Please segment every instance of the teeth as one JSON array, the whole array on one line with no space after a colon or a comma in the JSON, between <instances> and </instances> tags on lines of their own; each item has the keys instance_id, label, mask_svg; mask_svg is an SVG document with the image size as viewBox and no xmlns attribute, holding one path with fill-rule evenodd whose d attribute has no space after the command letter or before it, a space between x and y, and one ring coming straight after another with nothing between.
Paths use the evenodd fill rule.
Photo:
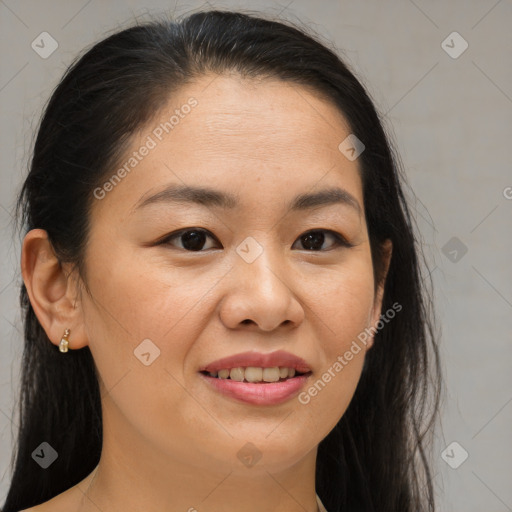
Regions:
<instances>
[{"instance_id":1,"label":"teeth","mask_svg":"<svg viewBox=\"0 0 512 512\"><path fill-rule=\"evenodd\" d=\"M230 374L230 370L228 369L223 369L219 371L218 372L218 378L223 379L224 379L228 378Z\"/></svg>"},{"instance_id":2,"label":"teeth","mask_svg":"<svg viewBox=\"0 0 512 512\"><path fill-rule=\"evenodd\" d=\"M235 367L237 368L225 369L208 373L212 377L216 377L220 379L229 379L241 382L245 380L245 381L253 383L258 382L276 382L282 379L295 377L296 371L294 368L282 367L272 367L268 368L254 367Z\"/></svg>"},{"instance_id":3,"label":"teeth","mask_svg":"<svg viewBox=\"0 0 512 512\"><path fill-rule=\"evenodd\" d=\"M236 368L232 368L230 371L229 375L231 380L242 381L244 380L244 375L245 373L243 368L242 367L238 367Z\"/></svg>"},{"instance_id":4,"label":"teeth","mask_svg":"<svg viewBox=\"0 0 512 512\"><path fill-rule=\"evenodd\" d=\"M262 368L254 367L247 367L245 370L245 379L249 382L258 382L262 381L263 375L263 370Z\"/></svg>"},{"instance_id":5,"label":"teeth","mask_svg":"<svg viewBox=\"0 0 512 512\"><path fill-rule=\"evenodd\" d=\"M279 380L280 378L280 372L279 367L274 367L270 368L264 368L263 371L263 381L268 382L275 382Z\"/></svg>"}]
</instances>

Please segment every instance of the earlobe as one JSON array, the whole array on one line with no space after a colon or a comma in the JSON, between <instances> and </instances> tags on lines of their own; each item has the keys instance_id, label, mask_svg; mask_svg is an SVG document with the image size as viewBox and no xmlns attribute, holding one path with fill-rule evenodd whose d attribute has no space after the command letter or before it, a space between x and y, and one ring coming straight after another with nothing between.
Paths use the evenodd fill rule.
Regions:
<instances>
[{"instance_id":1,"label":"earlobe","mask_svg":"<svg viewBox=\"0 0 512 512\"><path fill-rule=\"evenodd\" d=\"M76 305L77 288L73 280L66 274L65 269L56 256L46 231L41 229L35 229L28 232L23 241L21 260L21 272L33 310L51 342L58 346L66 329L70 329L69 348L73 350L88 345L84 335L82 309Z\"/></svg>"}]
</instances>

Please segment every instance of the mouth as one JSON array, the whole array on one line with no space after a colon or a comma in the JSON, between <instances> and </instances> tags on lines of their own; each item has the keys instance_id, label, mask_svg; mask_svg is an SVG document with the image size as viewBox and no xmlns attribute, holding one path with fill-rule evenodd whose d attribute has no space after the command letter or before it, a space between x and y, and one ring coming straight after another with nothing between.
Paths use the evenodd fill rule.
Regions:
<instances>
[{"instance_id":1,"label":"mouth","mask_svg":"<svg viewBox=\"0 0 512 512\"><path fill-rule=\"evenodd\" d=\"M255 351L251 351L222 358L199 368L199 374L210 390L217 392L224 396L237 401L253 405L274 405L283 403L290 400L300 392L312 374L311 368L304 359L285 351L280 350L270 353L262 353Z\"/></svg>"},{"instance_id":2,"label":"mouth","mask_svg":"<svg viewBox=\"0 0 512 512\"><path fill-rule=\"evenodd\" d=\"M210 389L222 396L240 403L248 404L254 406L273 406L285 403L297 396L304 387L312 374L312 372L299 372L292 368L286 367L237 367L216 371L200 371L199 374Z\"/></svg>"},{"instance_id":3,"label":"mouth","mask_svg":"<svg viewBox=\"0 0 512 512\"><path fill-rule=\"evenodd\" d=\"M305 372L301 372L291 367L252 367L242 367L226 368L216 371L201 371L200 373L211 378L222 380L227 380L257 384L265 384L285 381L303 376L309 376L311 371Z\"/></svg>"}]
</instances>

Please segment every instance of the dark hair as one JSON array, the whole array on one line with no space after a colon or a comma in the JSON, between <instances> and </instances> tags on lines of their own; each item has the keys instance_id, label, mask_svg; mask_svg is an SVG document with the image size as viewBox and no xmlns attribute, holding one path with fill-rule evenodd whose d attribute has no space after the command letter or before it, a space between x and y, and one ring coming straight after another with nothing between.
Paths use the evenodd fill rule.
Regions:
<instances>
[{"instance_id":1,"label":"dark hair","mask_svg":"<svg viewBox=\"0 0 512 512\"><path fill-rule=\"evenodd\" d=\"M422 255L401 183L405 183L399 163L368 93L340 57L316 36L290 23L236 11L199 11L178 21L154 20L112 34L96 44L71 64L46 105L36 138L29 172L16 203L17 222L27 231L36 228L45 229L60 262L71 262L86 283L84 254L89 230L94 188L102 185L130 143L131 135L150 121L178 88L205 73L234 71L247 78L270 77L300 85L320 94L344 115L353 134L367 146L359 159L376 286L382 276L382 242L389 238L394 246L383 298L382 312L400 303L403 311L375 334L375 344L366 356L362 374L348 410L319 446L316 473L316 490L329 511L421 512L434 510L434 495L427 442L438 414L442 381L430 291L425 284L418 256ZM88 346L62 356L39 324L22 283L20 300L24 313L24 349L22 361L19 432L13 460L13 476L3 512L14 512L49 500L84 479L98 464L102 447L102 422L100 393L95 364ZM58 451L58 459L47 469L41 469L30 455L44 440Z\"/></svg>"}]
</instances>

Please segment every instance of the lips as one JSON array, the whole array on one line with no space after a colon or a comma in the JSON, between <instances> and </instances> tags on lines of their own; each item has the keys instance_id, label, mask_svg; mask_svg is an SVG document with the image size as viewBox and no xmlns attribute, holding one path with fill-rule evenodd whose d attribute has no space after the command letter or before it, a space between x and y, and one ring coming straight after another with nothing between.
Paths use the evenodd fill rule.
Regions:
<instances>
[{"instance_id":1,"label":"lips","mask_svg":"<svg viewBox=\"0 0 512 512\"><path fill-rule=\"evenodd\" d=\"M241 367L259 367L263 368L282 367L293 368L299 373L307 373L312 370L308 365L305 360L295 355L281 350L266 354L253 351L242 353L216 360L199 368L199 372L218 372L219 370L236 368Z\"/></svg>"},{"instance_id":2,"label":"lips","mask_svg":"<svg viewBox=\"0 0 512 512\"><path fill-rule=\"evenodd\" d=\"M284 351L278 351L267 354L252 351L231 356L220 359L201 367L199 371L200 376L209 388L231 399L248 404L260 406L278 405L287 402L297 395L311 377L311 369L304 359Z\"/></svg>"}]
</instances>

